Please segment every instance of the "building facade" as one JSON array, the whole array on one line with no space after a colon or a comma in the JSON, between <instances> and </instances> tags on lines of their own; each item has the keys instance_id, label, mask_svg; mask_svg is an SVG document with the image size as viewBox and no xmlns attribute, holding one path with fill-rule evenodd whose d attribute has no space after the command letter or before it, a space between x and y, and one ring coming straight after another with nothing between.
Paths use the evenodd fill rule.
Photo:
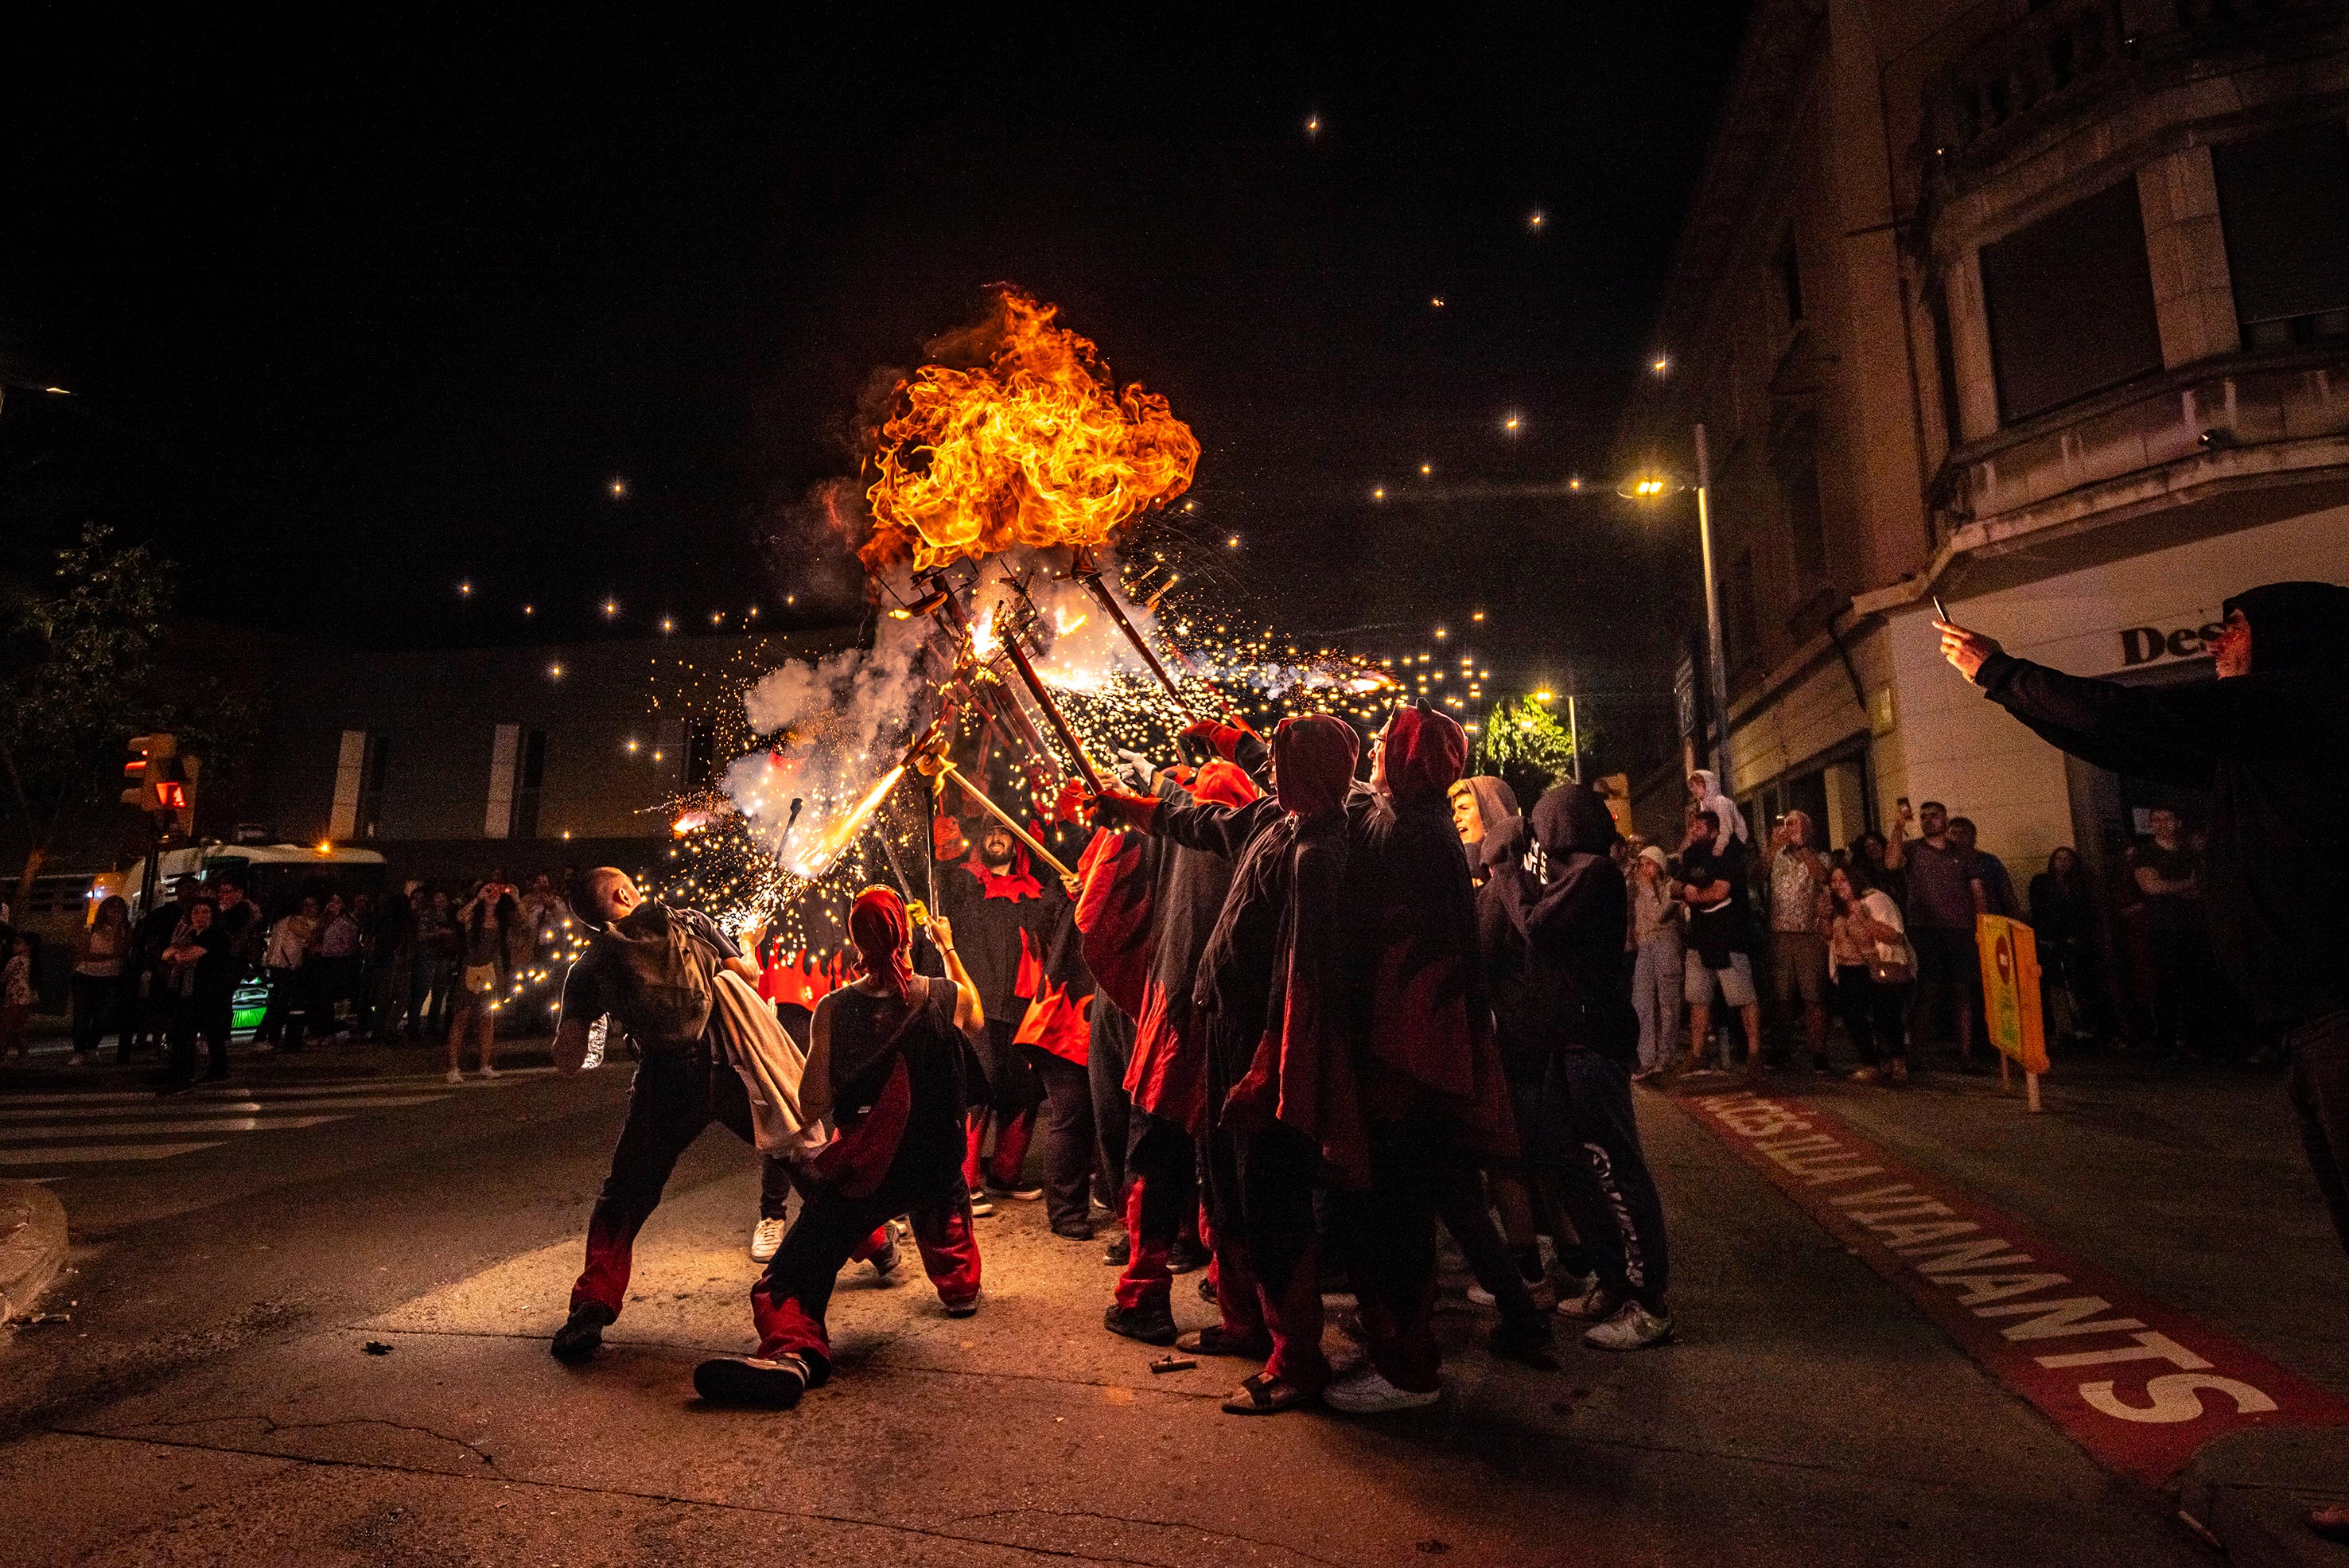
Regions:
<instances>
[{"instance_id":1,"label":"building facade","mask_svg":"<svg viewBox=\"0 0 2349 1568\"><path fill-rule=\"evenodd\" d=\"M1932 600L2017 653L2068 670L2135 681L2205 680L2221 599L2255 583L2298 576L2349 582L2349 5L2288 0L1760 0L1655 328L1659 372L1625 422L1627 458L1687 466L1694 425L1704 425L1726 668L1728 785L1760 817L1805 806L1840 845L1889 818L1899 798L1942 800L2022 875L2066 843L2103 867L2157 802L2195 808L2192 798L2069 761L1967 688L1939 658ZM1720 739L1707 702L1684 701L1685 768Z\"/></svg>"}]
</instances>

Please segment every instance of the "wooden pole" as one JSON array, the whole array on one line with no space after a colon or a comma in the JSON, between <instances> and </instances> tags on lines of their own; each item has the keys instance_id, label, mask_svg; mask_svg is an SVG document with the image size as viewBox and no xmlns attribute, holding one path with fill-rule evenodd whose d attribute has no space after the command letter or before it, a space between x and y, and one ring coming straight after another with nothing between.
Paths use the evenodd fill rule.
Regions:
<instances>
[{"instance_id":1,"label":"wooden pole","mask_svg":"<svg viewBox=\"0 0 2349 1568\"><path fill-rule=\"evenodd\" d=\"M969 797L989 814L1062 877L1072 877L1074 873L987 795L974 785L951 763L945 763L940 769L940 774L954 779Z\"/></svg>"}]
</instances>

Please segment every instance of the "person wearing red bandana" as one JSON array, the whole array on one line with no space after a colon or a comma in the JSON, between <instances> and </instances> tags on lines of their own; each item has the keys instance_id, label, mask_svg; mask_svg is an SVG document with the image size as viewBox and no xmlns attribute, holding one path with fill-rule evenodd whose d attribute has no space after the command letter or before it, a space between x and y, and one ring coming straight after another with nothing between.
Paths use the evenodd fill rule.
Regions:
<instances>
[{"instance_id":1,"label":"person wearing red bandana","mask_svg":"<svg viewBox=\"0 0 2349 1568\"><path fill-rule=\"evenodd\" d=\"M1103 1324L1112 1332L1157 1345L1179 1343L1171 1307L1172 1274L1202 1260L1190 1232L1197 1208L1197 1141L1206 1130L1206 1019L1193 1003L1192 983L1232 880L1231 855L1145 834L1102 835L1088 853L1077 920L1102 993L1094 1007L1129 1019L1131 1045L1116 1091L1127 1104L1123 1203L1127 1231L1123 1267ZM1237 811L1260 799L1262 791L1236 757L1261 765L1269 755L1260 740L1234 728L1194 726L1234 755L1158 776L1154 792L1158 802ZM1270 1350L1251 1292L1235 1291L1226 1323L1196 1332L1179 1342L1193 1353L1268 1355Z\"/></svg>"},{"instance_id":2,"label":"person wearing red bandana","mask_svg":"<svg viewBox=\"0 0 2349 1568\"><path fill-rule=\"evenodd\" d=\"M1274 794L1237 807L1113 793L1102 796L1099 812L1192 847L1233 856L1231 887L1201 952L1190 1000L1204 1020L1209 1194L1222 1304L1232 1351L1262 1347L1265 1364L1223 1403L1231 1414L1269 1414L1294 1408L1318 1396L1331 1376L1320 1347L1322 1319L1314 1193L1328 1170L1367 1180L1367 1147L1353 1077L1358 1030L1350 1014L1347 797L1360 746L1351 726L1330 715L1286 719L1272 737Z\"/></svg>"},{"instance_id":3,"label":"person wearing red bandana","mask_svg":"<svg viewBox=\"0 0 2349 1568\"><path fill-rule=\"evenodd\" d=\"M831 1124L833 1137L806 1160L807 1199L752 1295L760 1343L752 1356L707 1359L695 1369L695 1388L710 1402L787 1408L828 1380L833 1366L824 1317L836 1276L866 1234L895 1214L906 1214L925 1268L949 1317L969 1316L979 1303L981 1264L961 1169L972 1039L985 1027L984 1004L957 954L951 921L933 916L930 933L949 974L944 980L915 974L910 962L911 932L905 903L894 890L875 886L857 896L849 919L860 978L818 1002L801 1091L802 1114Z\"/></svg>"}]
</instances>

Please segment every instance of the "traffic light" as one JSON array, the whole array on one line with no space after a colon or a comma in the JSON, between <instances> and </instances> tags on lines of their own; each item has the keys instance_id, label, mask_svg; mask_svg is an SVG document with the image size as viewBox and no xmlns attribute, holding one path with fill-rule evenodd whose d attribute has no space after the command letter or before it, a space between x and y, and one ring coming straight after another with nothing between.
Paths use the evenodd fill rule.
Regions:
<instances>
[{"instance_id":1,"label":"traffic light","mask_svg":"<svg viewBox=\"0 0 2349 1568\"><path fill-rule=\"evenodd\" d=\"M178 759L181 778L163 782L162 788L166 792L160 804L171 811L173 816L172 836L183 840L192 840L201 759L193 754Z\"/></svg>"},{"instance_id":2,"label":"traffic light","mask_svg":"<svg viewBox=\"0 0 2349 1568\"><path fill-rule=\"evenodd\" d=\"M177 749L175 735L159 732L132 738L128 744L131 758L125 763L123 773L127 786L119 794L122 803L150 813L163 809L159 783L174 775Z\"/></svg>"}]
</instances>

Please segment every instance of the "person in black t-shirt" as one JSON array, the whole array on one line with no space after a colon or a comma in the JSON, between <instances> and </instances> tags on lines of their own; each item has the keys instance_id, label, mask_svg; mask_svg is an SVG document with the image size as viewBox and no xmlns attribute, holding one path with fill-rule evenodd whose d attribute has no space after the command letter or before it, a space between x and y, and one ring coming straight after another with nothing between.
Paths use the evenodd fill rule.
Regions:
<instances>
[{"instance_id":1,"label":"person in black t-shirt","mask_svg":"<svg viewBox=\"0 0 2349 1568\"><path fill-rule=\"evenodd\" d=\"M962 1168L973 1037L986 1025L980 996L956 951L951 922L932 915L931 933L951 978L944 981L913 973L908 909L895 890L874 887L859 895L849 917L861 977L818 1002L802 1091L802 1114L832 1123L834 1137L805 1162L806 1201L752 1295L761 1344L753 1356L707 1359L695 1369L696 1390L713 1402L790 1408L807 1388L827 1382L833 1366L824 1317L837 1272L870 1230L900 1211L908 1215L917 1249L948 1317L967 1317L978 1310L981 1266Z\"/></svg>"},{"instance_id":2,"label":"person in black t-shirt","mask_svg":"<svg viewBox=\"0 0 2349 1568\"><path fill-rule=\"evenodd\" d=\"M1752 925L1743 849L1737 840L1717 846L1715 817L1701 810L1692 815L1682 851L1682 896L1689 910L1682 996L1690 1011L1691 1049L1683 1066L1692 1072L1708 1071L1702 1061L1711 1038L1712 1007L1716 994L1738 1013L1746 1042L1746 1071L1763 1072L1760 1011L1751 966Z\"/></svg>"},{"instance_id":3,"label":"person in black t-shirt","mask_svg":"<svg viewBox=\"0 0 2349 1568\"><path fill-rule=\"evenodd\" d=\"M2203 1044L2206 998L2211 982L2208 929L2202 898L2202 857L2183 839L2178 814L2166 807L2149 813L2153 841L2140 854L2133 877L2144 898L2145 919L2153 956L2152 986L2153 1036L2156 1049L2176 1048L2191 1053Z\"/></svg>"}]
</instances>

